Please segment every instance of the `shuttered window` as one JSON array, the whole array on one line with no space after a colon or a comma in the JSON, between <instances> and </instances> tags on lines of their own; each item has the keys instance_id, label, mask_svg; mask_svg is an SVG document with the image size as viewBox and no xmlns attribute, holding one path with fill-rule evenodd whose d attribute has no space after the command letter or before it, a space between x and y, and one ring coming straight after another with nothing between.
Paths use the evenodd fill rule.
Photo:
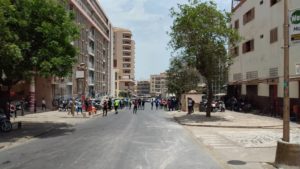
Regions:
<instances>
[{"instance_id":1,"label":"shuttered window","mask_svg":"<svg viewBox=\"0 0 300 169\"><path fill-rule=\"evenodd\" d=\"M243 46L243 53L245 53L249 52L254 51L254 39L253 39L251 40L250 40L244 43Z\"/></svg>"},{"instance_id":2,"label":"shuttered window","mask_svg":"<svg viewBox=\"0 0 300 169\"><path fill-rule=\"evenodd\" d=\"M243 23L244 25L251 21L255 18L255 9L253 8L251 9L247 12L244 14L243 19Z\"/></svg>"},{"instance_id":3,"label":"shuttered window","mask_svg":"<svg viewBox=\"0 0 300 169\"><path fill-rule=\"evenodd\" d=\"M236 20L234 26L235 29L239 29L239 20Z\"/></svg>"},{"instance_id":4,"label":"shuttered window","mask_svg":"<svg viewBox=\"0 0 300 169\"><path fill-rule=\"evenodd\" d=\"M274 42L278 41L278 28L275 28L271 30L270 33L270 43L274 43Z\"/></svg>"}]
</instances>

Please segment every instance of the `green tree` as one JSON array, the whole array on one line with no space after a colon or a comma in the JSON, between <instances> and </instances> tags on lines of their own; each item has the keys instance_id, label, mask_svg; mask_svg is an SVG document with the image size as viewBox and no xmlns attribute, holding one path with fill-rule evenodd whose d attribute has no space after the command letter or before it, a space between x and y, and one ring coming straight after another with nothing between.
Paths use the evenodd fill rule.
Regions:
<instances>
[{"instance_id":1,"label":"green tree","mask_svg":"<svg viewBox=\"0 0 300 169\"><path fill-rule=\"evenodd\" d=\"M74 15L66 10L66 1L56 0L22 0L18 1L10 0L0 0L0 75L0 85L8 86L9 89L15 84L22 80L27 79L34 75L46 77L53 76L63 77L68 75L72 70L73 64L75 63L76 49L71 43L79 37L79 31L78 26L74 20Z\"/></svg>"},{"instance_id":2,"label":"green tree","mask_svg":"<svg viewBox=\"0 0 300 169\"><path fill-rule=\"evenodd\" d=\"M207 109L206 116L210 118L212 95L212 82L220 77L220 68L224 70L221 72L226 72L231 61L231 56L227 54L226 46L230 43L233 44L239 40L239 37L236 31L228 27L228 23L230 22L230 14L228 13L219 11L215 3L211 1L209 2L203 2L196 0L190 0L188 4L178 4L178 10L174 8L171 9L171 15L174 19L170 34L171 38L170 45L175 51L178 51L186 56L185 59L196 68L203 77L205 77L207 85L208 103L209 108Z\"/></svg>"},{"instance_id":3,"label":"green tree","mask_svg":"<svg viewBox=\"0 0 300 169\"><path fill-rule=\"evenodd\" d=\"M191 90L196 90L198 89L198 85L201 79L201 77L199 73L194 67L190 67L186 61L181 57L176 57L172 58L170 66L168 70L167 71L167 83L168 93L174 93L178 99L180 99L182 94L183 94L190 91Z\"/></svg>"}]
</instances>

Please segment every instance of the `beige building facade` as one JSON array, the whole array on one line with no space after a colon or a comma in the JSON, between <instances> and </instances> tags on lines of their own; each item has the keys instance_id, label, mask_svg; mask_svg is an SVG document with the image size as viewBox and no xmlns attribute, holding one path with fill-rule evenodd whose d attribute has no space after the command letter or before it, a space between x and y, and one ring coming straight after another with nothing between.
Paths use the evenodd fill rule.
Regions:
<instances>
[{"instance_id":1,"label":"beige building facade","mask_svg":"<svg viewBox=\"0 0 300 169\"><path fill-rule=\"evenodd\" d=\"M233 60L233 65L231 65L228 76L229 83L228 94L232 96L240 97L243 96L257 108L264 109L264 106L271 105L276 113L282 112L283 82L283 66L284 52L282 47L284 46L283 28L284 18L284 1L274 0L240 0L233 8L232 27L238 31L243 38L241 42L232 46L231 47L231 53L235 56ZM300 51L300 45L296 46L290 45L290 88L291 108L295 105L300 103L299 97L300 75L297 71L297 67L300 63L300 59L299 55ZM300 8L300 0L289 0L289 10Z\"/></svg>"},{"instance_id":2,"label":"beige building facade","mask_svg":"<svg viewBox=\"0 0 300 169\"><path fill-rule=\"evenodd\" d=\"M114 76L115 84L114 86L115 90L115 97L119 97L119 96L121 92L126 93L131 95L135 93L134 91L135 81L135 42L132 38L132 33L129 29L119 28L115 27L114 29L113 27L114 37L113 44L114 42L113 59Z\"/></svg>"},{"instance_id":3,"label":"beige building facade","mask_svg":"<svg viewBox=\"0 0 300 169\"><path fill-rule=\"evenodd\" d=\"M98 0L68 0L69 3L66 9L74 12L76 22L80 27L80 38L72 43L78 49L77 62L74 66L72 75L70 77L61 79L57 78L47 79L48 80L37 78L36 81L36 99L40 100L45 97L48 107L52 107L51 103L54 98L63 96L64 98L79 97L83 96L88 97L99 97L107 95L111 95L113 91L112 86L112 70L113 62L112 57L113 41L112 37L113 37L112 25L103 10ZM77 71L82 70L81 78L79 78ZM37 105L39 106L39 101L37 101Z\"/></svg>"},{"instance_id":4,"label":"beige building facade","mask_svg":"<svg viewBox=\"0 0 300 169\"><path fill-rule=\"evenodd\" d=\"M138 81L137 84L137 96L140 97L148 97L152 96L150 94L150 81Z\"/></svg>"},{"instance_id":5,"label":"beige building facade","mask_svg":"<svg viewBox=\"0 0 300 169\"><path fill-rule=\"evenodd\" d=\"M166 97L167 93L167 85L166 87L167 80L166 80L167 78L167 74L165 73L161 73L157 75L151 75L150 78L150 93L152 97L157 96Z\"/></svg>"}]
</instances>

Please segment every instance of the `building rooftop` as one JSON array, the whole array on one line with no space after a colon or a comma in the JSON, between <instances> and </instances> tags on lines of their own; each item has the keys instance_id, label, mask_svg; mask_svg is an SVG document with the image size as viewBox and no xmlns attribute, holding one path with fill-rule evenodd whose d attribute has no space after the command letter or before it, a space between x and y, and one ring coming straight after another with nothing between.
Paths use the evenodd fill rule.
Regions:
<instances>
[{"instance_id":1,"label":"building rooftop","mask_svg":"<svg viewBox=\"0 0 300 169\"><path fill-rule=\"evenodd\" d=\"M242 4L246 2L248 0L232 0L232 12L234 12L239 8L243 5Z\"/></svg>"}]
</instances>

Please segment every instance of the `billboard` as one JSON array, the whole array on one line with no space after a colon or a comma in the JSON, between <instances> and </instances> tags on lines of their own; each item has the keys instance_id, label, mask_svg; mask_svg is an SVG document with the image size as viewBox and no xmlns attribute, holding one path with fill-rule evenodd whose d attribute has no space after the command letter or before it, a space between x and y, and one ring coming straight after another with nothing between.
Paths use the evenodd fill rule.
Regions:
<instances>
[{"instance_id":1,"label":"billboard","mask_svg":"<svg viewBox=\"0 0 300 169\"><path fill-rule=\"evenodd\" d=\"M300 44L300 9L294 9L296 10L291 10L290 13L289 17L290 31L290 43L291 45Z\"/></svg>"}]
</instances>

